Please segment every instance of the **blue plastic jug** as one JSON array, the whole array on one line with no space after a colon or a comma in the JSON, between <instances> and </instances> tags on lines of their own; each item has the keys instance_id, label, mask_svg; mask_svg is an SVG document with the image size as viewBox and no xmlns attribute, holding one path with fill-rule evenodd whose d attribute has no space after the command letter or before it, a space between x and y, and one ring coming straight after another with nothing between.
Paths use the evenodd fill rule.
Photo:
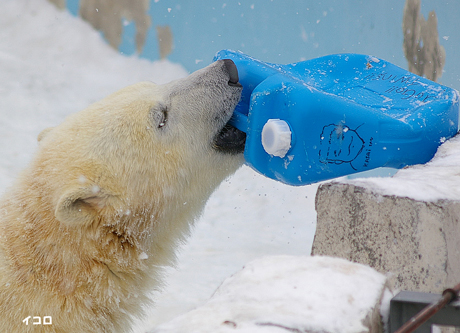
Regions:
<instances>
[{"instance_id":1,"label":"blue plastic jug","mask_svg":"<svg viewBox=\"0 0 460 333\"><path fill-rule=\"evenodd\" d=\"M353 54L337 54L291 64L283 65L262 62L239 52L223 50L216 54L215 59L232 59L237 67L243 90L241 99L235 110L230 123L247 134L244 156L247 164L267 177L292 185L305 185L379 167L401 168L405 166L427 162L433 157L439 145L456 134L458 130L459 104L457 91L416 75L390 63L372 56Z\"/></svg>"}]
</instances>

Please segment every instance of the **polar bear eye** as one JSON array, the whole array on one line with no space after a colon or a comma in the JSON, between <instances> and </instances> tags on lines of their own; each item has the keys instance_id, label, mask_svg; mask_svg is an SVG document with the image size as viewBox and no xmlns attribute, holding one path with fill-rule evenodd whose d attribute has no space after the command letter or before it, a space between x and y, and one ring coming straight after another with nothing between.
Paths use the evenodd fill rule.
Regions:
<instances>
[{"instance_id":1,"label":"polar bear eye","mask_svg":"<svg viewBox=\"0 0 460 333\"><path fill-rule=\"evenodd\" d=\"M161 128L165 126L167 119L167 115L168 111L166 107L165 107L161 109L161 119L158 125L159 128Z\"/></svg>"},{"instance_id":2,"label":"polar bear eye","mask_svg":"<svg viewBox=\"0 0 460 333\"><path fill-rule=\"evenodd\" d=\"M156 108L153 110L152 111L154 120L157 125L158 128L163 128L166 124L168 116L168 110L166 106L161 106L157 108Z\"/></svg>"}]
</instances>

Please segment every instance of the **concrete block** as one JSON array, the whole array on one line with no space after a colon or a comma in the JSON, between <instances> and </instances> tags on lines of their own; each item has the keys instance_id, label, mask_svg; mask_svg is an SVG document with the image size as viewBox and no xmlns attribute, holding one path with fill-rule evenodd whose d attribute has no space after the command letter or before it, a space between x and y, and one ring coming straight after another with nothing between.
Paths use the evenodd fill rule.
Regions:
<instances>
[{"instance_id":1,"label":"concrete block","mask_svg":"<svg viewBox=\"0 0 460 333\"><path fill-rule=\"evenodd\" d=\"M429 163L401 170L391 178L376 178L349 180L324 184L318 188L316 199L317 228L311 254L335 256L368 265L380 272L390 274L390 286L407 290L440 293L444 289L460 282L460 145L460 139L456 137L442 145L435 157Z\"/></svg>"}]
</instances>

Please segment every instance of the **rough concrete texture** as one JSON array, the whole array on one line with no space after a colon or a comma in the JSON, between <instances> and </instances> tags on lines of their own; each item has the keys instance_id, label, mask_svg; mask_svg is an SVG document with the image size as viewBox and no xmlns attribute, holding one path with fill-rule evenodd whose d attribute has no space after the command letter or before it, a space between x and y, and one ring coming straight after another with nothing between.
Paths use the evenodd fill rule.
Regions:
<instances>
[{"instance_id":1,"label":"rough concrete texture","mask_svg":"<svg viewBox=\"0 0 460 333\"><path fill-rule=\"evenodd\" d=\"M460 277L460 243L457 238L460 233L460 202L448 200L440 200L435 203L418 201L405 197L379 194L369 189L351 184L329 183L319 187L316 198L317 229L311 254L335 256L368 265L383 273L391 273L389 279L391 287L415 291L440 292L447 287L455 285Z\"/></svg>"},{"instance_id":2,"label":"rough concrete texture","mask_svg":"<svg viewBox=\"0 0 460 333\"><path fill-rule=\"evenodd\" d=\"M429 163L399 170L392 178L372 178L345 180L320 186L316 195L317 229L311 253L335 256L369 265L383 273L391 273L390 282L393 287L409 290L440 293L444 288L453 286L460 282L460 177L460 136L458 135L441 145L435 156Z\"/></svg>"}]
</instances>

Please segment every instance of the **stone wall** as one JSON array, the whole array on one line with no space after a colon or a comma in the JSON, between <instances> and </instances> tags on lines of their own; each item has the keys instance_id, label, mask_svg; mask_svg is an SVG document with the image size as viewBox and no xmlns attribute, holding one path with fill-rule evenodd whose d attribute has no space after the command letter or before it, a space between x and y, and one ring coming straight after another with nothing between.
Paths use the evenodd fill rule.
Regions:
<instances>
[{"instance_id":1,"label":"stone wall","mask_svg":"<svg viewBox=\"0 0 460 333\"><path fill-rule=\"evenodd\" d=\"M418 201L410 198L393 195L384 195L365 187L341 183L329 183L319 187L316 198L317 220L317 229L313 245L312 253L339 257L368 265L383 273L390 273L389 280L393 288L409 290L439 293L447 287L457 284L460 276L460 243L458 239L460 232L460 201L442 200L435 202Z\"/></svg>"},{"instance_id":2,"label":"stone wall","mask_svg":"<svg viewBox=\"0 0 460 333\"><path fill-rule=\"evenodd\" d=\"M317 227L312 253L339 257L371 266L381 272L389 275L392 287L407 290L440 293L443 289L456 285L460 279L460 137L458 135L440 146L436 155L429 163L399 170L392 178L374 178L346 180L324 184L318 188L316 199Z\"/></svg>"}]
</instances>

